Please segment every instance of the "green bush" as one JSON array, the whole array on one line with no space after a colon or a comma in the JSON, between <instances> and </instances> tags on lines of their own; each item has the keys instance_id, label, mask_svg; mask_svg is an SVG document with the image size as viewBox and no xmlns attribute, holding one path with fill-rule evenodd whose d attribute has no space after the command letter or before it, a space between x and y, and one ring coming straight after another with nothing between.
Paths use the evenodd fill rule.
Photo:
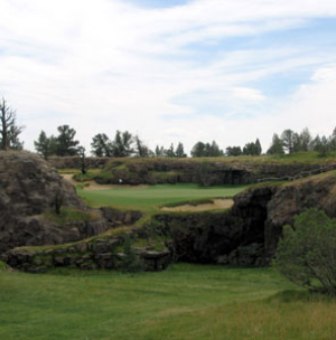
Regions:
<instances>
[{"instance_id":1,"label":"green bush","mask_svg":"<svg viewBox=\"0 0 336 340\"><path fill-rule=\"evenodd\" d=\"M4 271L8 269L8 267L4 262L0 261L0 272Z\"/></svg>"},{"instance_id":2,"label":"green bush","mask_svg":"<svg viewBox=\"0 0 336 340\"><path fill-rule=\"evenodd\" d=\"M322 211L315 209L309 209L296 217L294 221L294 226L285 226L283 232L283 237L279 243L275 260L275 264L279 271L294 283L308 287L313 290L320 290L331 295L336 295L336 220L330 218Z\"/></svg>"},{"instance_id":3,"label":"green bush","mask_svg":"<svg viewBox=\"0 0 336 340\"><path fill-rule=\"evenodd\" d=\"M124 259L123 257L121 265L121 270L124 272L130 273L134 273L143 271L143 265L141 260L138 254L136 254L136 253L132 247L132 242L131 237L127 235L125 238L123 246Z\"/></svg>"}]
</instances>

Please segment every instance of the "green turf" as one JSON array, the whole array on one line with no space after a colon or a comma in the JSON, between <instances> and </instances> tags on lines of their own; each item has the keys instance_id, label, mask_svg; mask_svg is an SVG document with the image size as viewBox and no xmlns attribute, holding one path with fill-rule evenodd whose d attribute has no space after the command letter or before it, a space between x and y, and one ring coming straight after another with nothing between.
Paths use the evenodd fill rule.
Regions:
<instances>
[{"instance_id":1,"label":"green turf","mask_svg":"<svg viewBox=\"0 0 336 340\"><path fill-rule=\"evenodd\" d=\"M179 184L171 185L167 184L165 185L159 185L144 187L145 186L125 187L126 188L118 187L113 189L101 190L93 190L91 191L78 188L78 194L83 198L91 205L96 207L101 206L111 206L120 208L146 210L150 210L166 204L191 201L207 198L224 197L231 197L246 188L245 186L227 186L203 188L195 184Z\"/></svg>"},{"instance_id":2,"label":"green turf","mask_svg":"<svg viewBox=\"0 0 336 340\"><path fill-rule=\"evenodd\" d=\"M28 274L13 272L0 272L0 339L163 339L323 339L332 339L336 331L335 314L336 303L317 299L309 300L304 292L295 288L271 269L239 269L200 265L178 264L163 272L132 275L113 272L83 272L66 270L63 274ZM291 302L287 302L289 296Z\"/></svg>"}]
</instances>

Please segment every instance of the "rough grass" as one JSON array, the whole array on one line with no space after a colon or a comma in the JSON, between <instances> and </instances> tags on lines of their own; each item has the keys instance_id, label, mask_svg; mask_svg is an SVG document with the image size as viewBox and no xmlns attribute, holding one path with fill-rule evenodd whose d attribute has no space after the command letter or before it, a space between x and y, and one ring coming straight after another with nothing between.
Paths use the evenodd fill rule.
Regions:
<instances>
[{"instance_id":1,"label":"rough grass","mask_svg":"<svg viewBox=\"0 0 336 340\"><path fill-rule=\"evenodd\" d=\"M159 185L144 187L139 187L115 188L107 190L92 190L78 189L78 194L89 203L92 207L107 206L111 206L122 209L133 209L147 211L157 210L161 206L169 204L176 204L179 202L192 202L190 201L212 198L226 197L231 197L245 189L247 186L223 186L203 188L195 184L180 184L168 185Z\"/></svg>"},{"instance_id":2,"label":"rough grass","mask_svg":"<svg viewBox=\"0 0 336 340\"><path fill-rule=\"evenodd\" d=\"M0 272L5 271L9 268L8 267L4 262L0 261Z\"/></svg>"},{"instance_id":3,"label":"rough grass","mask_svg":"<svg viewBox=\"0 0 336 340\"><path fill-rule=\"evenodd\" d=\"M240 269L209 266L179 264L173 266L164 272L154 273L141 273L134 276L115 272L84 272L67 270L43 275L12 272L0 272L0 339L6 339L333 339L336 334L335 312L336 302L320 298L310 298L303 290L298 290L271 269Z\"/></svg>"},{"instance_id":4,"label":"rough grass","mask_svg":"<svg viewBox=\"0 0 336 340\"><path fill-rule=\"evenodd\" d=\"M93 211L82 211L74 208L64 207L65 208L61 208L60 214L57 214L53 211L49 211L45 213L44 212L44 217L48 220L52 221L61 225L73 222L86 221L90 221L98 219L100 217L98 213Z\"/></svg>"},{"instance_id":5,"label":"rough grass","mask_svg":"<svg viewBox=\"0 0 336 340\"><path fill-rule=\"evenodd\" d=\"M300 152L291 154L279 155L274 155L248 156L244 155L238 156L229 156L231 157L224 156L220 157L188 158L176 159L178 158L116 158L112 159L106 169L118 167L120 169L125 169L127 164L146 162L150 161L151 162L161 163L172 162L199 163L203 163L212 162L228 164L258 164L262 165L267 164L291 164L295 163L310 164L321 164L321 165L335 162L336 152L331 152L322 158L318 152L311 151L309 152Z\"/></svg>"}]
</instances>

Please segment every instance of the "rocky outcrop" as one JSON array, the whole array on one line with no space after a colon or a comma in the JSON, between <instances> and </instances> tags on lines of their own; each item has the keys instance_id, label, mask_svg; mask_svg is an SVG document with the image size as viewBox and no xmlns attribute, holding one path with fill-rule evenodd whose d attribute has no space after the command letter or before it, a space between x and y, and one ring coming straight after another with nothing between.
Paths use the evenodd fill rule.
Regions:
<instances>
[{"instance_id":1,"label":"rocky outcrop","mask_svg":"<svg viewBox=\"0 0 336 340\"><path fill-rule=\"evenodd\" d=\"M306 209L313 208L317 208L325 211L328 216L336 218L336 179L335 172L332 172L296 181L277 187L275 192L267 206L267 218L265 222L265 247L266 257L269 259L274 255L278 240L282 232L282 227L286 224L292 224L295 216Z\"/></svg>"},{"instance_id":2,"label":"rocky outcrop","mask_svg":"<svg viewBox=\"0 0 336 340\"><path fill-rule=\"evenodd\" d=\"M51 166L56 168L57 169L81 169L82 163L81 157L77 156L52 156L48 158L48 162L52 165ZM89 169L92 168L96 169L99 168L103 168L111 159L112 158L104 157L86 157L85 160L86 167Z\"/></svg>"},{"instance_id":3,"label":"rocky outcrop","mask_svg":"<svg viewBox=\"0 0 336 340\"><path fill-rule=\"evenodd\" d=\"M98 183L105 184L119 184L120 182L133 185L142 184L183 183L198 183L205 186L229 184L233 185L244 184L275 180L291 180L319 173L336 168L336 165L330 160L311 162L286 162L283 160L269 160L265 161L253 159L235 159L224 157L213 159L200 159L196 158L188 159L153 158L143 159L139 158L129 159L111 159L102 170L102 173L96 175L95 179Z\"/></svg>"},{"instance_id":4,"label":"rocky outcrop","mask_svg":"<svg viewBox=\"0 0 336 340\"><path fill-rule=\"evenodd\" d=\"M278 241L282 234L283 226L287 224L293 224L295 216L310 208L317 208L323 210L331 217L336 217L336 177L335 172L330 172L278 185L264 185L250 189L236 196L234 207L232 213L243 220L244 230L250 230L250 235L261 235L257 242L263 249L264 262L269 264L276 251ZM247 234L247 239L250 239Z\"/></svg>"},{"instance_id":5,"label":"rocky outcrop","mask_svg":"<svg viewBox=\"0 0 336 340\"><path fill-rule=\"evenodd\" d=\"M157 271L165 269L172 262L172 253L165 245L163 240L159 244L156 238L156 247L160 246L160 249L156 249L149 245L145 246L143 243L144 239L139 238L139 230L129 227L119 227L102 235L73 243L56 246L32 247L23 247L10 250L3 257L7 264L14 268L30 272L43 272L51 268L58 267L69 267L83 269L114 269L128 271Z\"/></svg>"},{"instance_id":6,"label":"rocky outcrop","mask_svg":"<svg viewBox=\"0 0 336 340\"><path fill-rule=\"evenodd\" d=\"M136 212L117 212L112 209L94 210L87 207L77 196L74 186L59 175L53 167L38 156L28 152L5 151L0 153L0 254L14 247L29 245L59 244L79 240L89 236L96 235L121 224L132 224L142 215ZM57 206L60 211L56 213Z\"/></svg>"},{"instance_id":7,"label":"rocky outcrop","mask_svg":"<svg viewBox=\"0 0 336 340\"><path fill-rule=\"evenodd\" d=\"M48 209L52 208L55 204L57 200L61 200L63 205L78 208L84 208L83 204L76 194L74 187L69 183L62 180L61 176L47 163L38 156L28 152L2 151L0 154L0 212L10 215L22 215L29 216L39 214Z\"/></svg>"},{"instance_id":8,"label":"rocky outcrop","mask_svg":"<svg viewBox=\"0 0 336 340\"><path fill-rule=\"evenodd\" d=\"M282 233L282 229L285 224L292 224L295 216L306 209L314 207L324 210L330 217L336 217L336 174L332 172L279 185L259 185L243 192L234 198L234 206L230 211L222 212L185 213L181 214L160 214L154 217L152 224L156 231L170 238L173 251L177 260L200 263L214 263L238 265L266 265L270 263L276 251L277 244Z\"/></svg>"},{"instance_id":9,"label":"rocky outcrop","mask_svg":"<svg viewBox=\"0 0 336 340\"><path fill-rule=\"evenodd\" d=\"M292 224L295 216L306 209L312 207L322 209L331 217L336 217L336 178L335 171L279 184L260 184L241 193L234 198L234 206L230 210L198 212L168 213L160 213L153 216L143 224L135 227L134 223L142 216L137 212L122 212L109 208L90 210L78 199L71 184L63 181L49 165L35 155L12 153L0 154L0 253L10 249L4 257L7 263L16 268L29 271L43 271L54 266L67 266L89 269L95 268L120 269L126 266L140 265L142 270L163 270L172 260L200 263L230 264L244 266L258 266L270 263L285 224ZM76 218L60 220L54 215L45 214L55 207L55 197L62 197L62 204L71 212L81 212ZM24 245L60 244L66 242L72 243L57 246L12 248ZM98 234L102 235L75 242L74 241ZM132 241L127 249L128 240Z\"/></svg>"}]
</instances>

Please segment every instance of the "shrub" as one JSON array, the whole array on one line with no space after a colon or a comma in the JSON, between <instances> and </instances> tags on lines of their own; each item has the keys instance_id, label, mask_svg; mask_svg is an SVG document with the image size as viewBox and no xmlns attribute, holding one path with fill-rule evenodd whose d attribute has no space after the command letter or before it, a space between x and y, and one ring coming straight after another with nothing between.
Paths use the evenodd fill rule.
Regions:
<instances>
[{"instance_id":1,"label":"shrub","mask_svg":"<svg viewBox=\"0 0 336 340\"><path fill-rule=\"evenodd\" d=\"M4 262L0 261L0 272L5 271L9 268L8 267Z\"/></svg>"},{"instance_id":2,"label":"shrub","mask_svg":"<svg viewBox=\"0 0 336 340\"><path fill-rule=\"evenodd\" d=\"M294 226L285 226L283 232L283 237L279 243L275 260L275 264L279 271L294 283L308 287L313 290L320 290L331 295L336 295L336 220L330 218L322 211L315 209L309 209L296 217L294 221Z\"/></svg>"},{"instance_id":3,"label":"shrub","mask_svg":"<svg viewBox=\"0 0 336 340\"><path fill-rule=\"evenodd\" d=\"M123 248L124 253L124 257L121 264L121 270L124 272L132 273L141 272L143 269L143 265L141 260L138 254L136 254L136 253L132 247L132 242L131 237L127 235L125 238Z\"/></svg>"}]
</instances>

